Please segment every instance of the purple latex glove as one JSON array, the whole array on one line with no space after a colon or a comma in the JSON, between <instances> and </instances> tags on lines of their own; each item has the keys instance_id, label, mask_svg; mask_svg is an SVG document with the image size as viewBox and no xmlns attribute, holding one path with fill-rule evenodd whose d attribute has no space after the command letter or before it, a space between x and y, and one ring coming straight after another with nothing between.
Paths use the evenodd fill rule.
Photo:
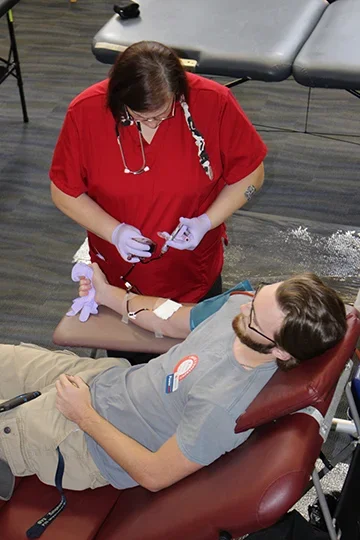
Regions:
<instances>
[{"instance_id":1,"label":"purple latex glove","mask_svg":"<svg viewBox=\"0 0 360 540\"><path fill-rule=\"evenodd\" d=\"M93 286L89 292L88 295L74 299L71 308L66 315L69 316L74 316L80 312L79 319L82 322L86 322L91 314L98 314L98 305L95 299L95 294L96 292ZM93 275L93 271L91 267L84 263L80 262L75 264L72 270L71 277L74 282L79 282L81 276L85 276L87 278L91 280Z\"/></svg>"},{"instance_id":2,"label":"purple latex glove","mask_svg":"<svg viewBox=\"0 0 360 540\"><path fill-rule=\"evenodd\" d=\"M125 223L121 223L113 230L111 241L116 247L121 256L126 262L135 263L140 261L139 257L144 258L151 257L150 248L148 243L148 239L143 236L139 229Z\"/></svg>"},{"instance_id":3,"label":"purple latex glove","mask_svg":"<svg viewBox=\"0 0 360 540\"><path fill-rule=\"evenodd\" d=\"M205 213L200 216L193 218L187 218L181 217L179 221L181 224L187 227L186 234L177 237L173 240L164 242L168 246L180 250L194 250L199 245L205 234L211 229L211 223L206 213ZM166 239L171 235L165 232L159 234Z\"/></svg>"}]
</instances>

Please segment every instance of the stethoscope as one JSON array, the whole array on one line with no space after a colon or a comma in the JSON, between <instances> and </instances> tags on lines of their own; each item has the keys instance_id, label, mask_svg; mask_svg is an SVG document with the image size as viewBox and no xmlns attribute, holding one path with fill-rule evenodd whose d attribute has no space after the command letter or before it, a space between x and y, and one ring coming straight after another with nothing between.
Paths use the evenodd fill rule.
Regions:
<instances>
[{"instance_id":1,"label":"stethoscope","mask_svg":"<svg viewBox=\"0 0 360 540\"><path fill-rule=\"evenodd\" d=\"M124 152L121 141L120 134L118 127L118 124L115 125L115 129L117 140L123 163L124 167L124 174L130 174L138 175L149 171L150 169L148 165L146 165L146 160L143 142L142 139L142 135L141 126L140 122L135 122L138 132L140 144L142 159L142 164L141 168L135 171L130 170L126 162ZM130 120L125 120L121 121L122 125L129 126L133 124L134 122Z\"/></svg>"},{"instance_id":2,"label":"stethoscope","mask_svg":"<svg viewBox=\"0 0 360 540\"><path fill-rule=\"evenodd\" d=\"M201 133L196 127L193 120L187 103L184 96L180 96L179 101L183 111L187 126L192 136L196 146L200 164L211 182L213 179L213 172L209 157L206 150L205 141ZM120 124L125 127L132 126L135 122L138 132L142 158L142 164L141 168L135 171L130 170L126 162L123 148L122 146L120 134L117 121L115 124L115 129L117 140L124 168L124 173L138 175L149 171L150 167L146 164L146 160L142 136L141 126L140 122L132 120L128 114L120 119Z\"/></svg>"}]
</instances>

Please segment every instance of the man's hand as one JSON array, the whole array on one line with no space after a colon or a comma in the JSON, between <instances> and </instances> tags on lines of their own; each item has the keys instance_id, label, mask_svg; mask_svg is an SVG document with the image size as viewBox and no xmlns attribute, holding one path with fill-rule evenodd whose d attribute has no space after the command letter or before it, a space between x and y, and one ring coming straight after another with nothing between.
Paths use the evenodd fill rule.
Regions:
<instances>
[{"instance_id":1,"label":"man's hand","mask_svg":"<svg viewBox=\"0 0 360 540\"><path fill-rule=\"evenodd\" d=\"M62 374L55 384L57 392L56 401L56 407L65 417L74 422L80 426L81 422L89 416L94 410L91 403L91 398L90 391L88 386L81 377Z\"/></svg>"},{"instance_id":2,"label":"man's hand","mask_svg":"<svg viewBox=\"0 0 360 540\"><path fill-rule=\"evenodd\" d=\"M95 296L94 298L98 305L103 305L107 292L109 284L104 274L97 263L93 263L91 266L93 273L92 280L84 276L80 276L79 295L81 297L87 296L92 288L96 289L95 290Z\"/></svg>"}]
</instances>

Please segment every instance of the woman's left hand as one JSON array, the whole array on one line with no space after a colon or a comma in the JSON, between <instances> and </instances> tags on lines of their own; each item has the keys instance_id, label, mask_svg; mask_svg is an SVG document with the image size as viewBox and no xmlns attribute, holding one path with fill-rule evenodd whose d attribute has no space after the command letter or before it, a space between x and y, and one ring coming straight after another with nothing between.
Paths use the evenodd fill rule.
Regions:
<instances>
[{"instance_id":1,"label":"woman's left hand","mask_svg":"<svg viewBox=\"0 0 360 540\"><path fill-rule=\"evenodd\" d=\"M179 250L194 250L198 246L205 235L211 228L211 223L206 213L205 213L200 216L193 218L187 218L181 217L179 221L183 225L187 227L187 233L170 241L166 240L165 244ZM160 233L161 236L166 238L167 233Z\"/></svg>"}]
</instances>

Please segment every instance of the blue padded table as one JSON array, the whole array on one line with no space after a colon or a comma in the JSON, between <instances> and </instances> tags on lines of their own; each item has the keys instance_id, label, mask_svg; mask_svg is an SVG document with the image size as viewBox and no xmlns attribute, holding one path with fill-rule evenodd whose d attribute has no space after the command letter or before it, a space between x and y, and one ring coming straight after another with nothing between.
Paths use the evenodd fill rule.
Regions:
<instances>
[{"instance_id":1,"label":"blue padded table","mask_svg":"<svg viewBox=\"0 0 360 540\"><path fill-rule=\"evenodd\" d=\"M308 87L321 87L345 89L360 98L360 0L337 0L328 6L316 27L296 58L293 67L293 75L297 82Z\"/></svg>"},{"instance_id":2,"label":"blue padded table","mask_svg":"<svg viewBox=\"0 0 360 540\"><path fill-rule=\"evenodd\" d=\"M118 54L131 44L143 40L155 40L173 48L185 60L194 60L196 64L195 71L202 74L226 76L267 81L282 81L290 76L294 59L304 43L316 25L329 3L324 0L233 0L140 0L140 18L124 20L115 14L94 37L92 48L94 54L100 62L112 64Z\"/></svg>"}]
</instances>

